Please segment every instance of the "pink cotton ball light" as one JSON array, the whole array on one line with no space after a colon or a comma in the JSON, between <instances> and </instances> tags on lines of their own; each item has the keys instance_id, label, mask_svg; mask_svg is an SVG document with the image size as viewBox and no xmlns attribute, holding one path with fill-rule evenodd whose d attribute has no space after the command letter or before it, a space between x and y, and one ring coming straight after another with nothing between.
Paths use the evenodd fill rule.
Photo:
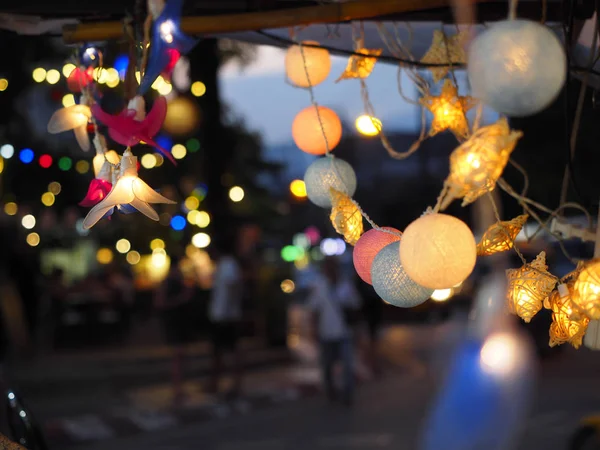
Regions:
<instances>
[{"instance_id":1,"label":"pink cotton ball light","mask_svg":"<svg viewBox=\"0 0 600 450\"><path fill-rule=\"evenodd\" d=\"M360 278L368 284L372 284L371 269L372 264L375 257L378 252L388 245L401 239L400 231L391 227L382 227L384 229L398 234L393 234L374 229L369 230L361 236L354 247L353 254L353 261L355 269Z\"/></svg>"}]
</instances>

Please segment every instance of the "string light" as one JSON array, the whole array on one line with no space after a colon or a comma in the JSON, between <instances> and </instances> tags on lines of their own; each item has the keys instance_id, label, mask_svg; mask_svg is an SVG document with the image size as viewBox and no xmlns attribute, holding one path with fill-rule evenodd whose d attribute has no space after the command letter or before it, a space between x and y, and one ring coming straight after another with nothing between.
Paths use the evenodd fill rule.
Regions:
<instances>
[{"instance_id":1,"label":"string light","mask_svg":"<svg viewBox=\"0 0 600 450\"><path fill-rule=\"evenodd\" d=\"M39 245L40 241L40 237L38 233L32 232L27 235L26 240L27 244L33 247Z\"/></svg>"},{"instance_id":2,"label":"string light","mask_svg":"<svg viewBox=\"0 0 600 450\"><path fill-rule=\"evenodd\" d=\"M14 202L9 202L4 205L4 211L7 215L12 216L16 215L16 214L18 210L18 205Z\"/></svg>"},{"instance_id":3,"label":"string light","mask_svg":"<svg viewBox=\"0 0 600 450\"><path fill-rule=\"evenodd\" d=\"M331 66L331 59L328 51L324 49L316 47L320 43L313 41L302 41L302 47L296 45L290 46L286 52L285 61L286 74L289 80L295 85L299 87L305 88L318 85L326 79L330 72ZM307 48L303 45L311 45Z\"/></svg>"},{"instance_id":4,"label":"string light","mask_svg":"<svg viewBox=\"0 0 600 450\"><path fill-rule=\"evenodd\" d=\"M572 285L561 284L552 294L549 299L549 305L552 312L552 323L550 327L550 337L549 346L552 347L566 343L570 343L575 349L580 347L590 321L588 317L578 312L571 299Z\"/></svg>"},{"instance_id":5,"label":"string light","mask_svg":"<svg viewBox=\"0 0 600 450\"><path fill-rule=\"evenodd\" d=\"M162 239L158 238L154 238L150 243L150 246L151 250L164 249L165 247L165 243Z\"/></svg>"},{"instance_id":6,"label":"string light","mask_svg":"<svg viewBox=\"0 0 600 450\"><path fill-rule=\"evenodd\" d=\"M109 264L112 262L114 255L113 257L113 252L108 248L101 248L97 251L96 255L96 259L99 263L104 265Z\"/></svg>"},{"instance_id":7,"label":"string light","mask_svg":"<svg viewBox=\"0 0 600 450\"><path fill-rule=\"evenodd\" d=\"M39 83L43 82L46 78L46 70L38 67L39 68L34 69L32 75L33 78L35 82Z\"/></svg>"},{"instance_id":8,"label":"string light","mask_svg":"<svg viewBox=\"0 0 600 450\"><path fill-rule=\"evenodd\" d=\"M485 256L509 250L514 247L514 241L528 219L528 215L524 214L517 217L509 221L502 221L492 225L485 232L477 246L477 256Z\"/></svg>"},{"instance_id":9,"label":"string light","mask_svg":"<svg viewBox=\"0 0 600 450\"><path fill-rule=\"evenodd\" d=\"M33 150L32 150L28 148L21 150L19 153L19 158L23 163L28 164L32 162L34 158L34 154Z\"/></svg>"},{"instance_id":10,"label":"string light","mask_svg":"<svg viewBox=\"0 0 600 450\"><path fill-rule=\"evenodd\" d=\"M43 168L47 169L47 168L51 167L53 161L51 156L46 154L42 155L41 155L39 159L39 165Z\"/></svg>"},{"instance_id":11,"label":"string light","mask_svg":"<svg viewBox=\"0 0 600 450\"><path fill-rule=\"evenodd\" d=\"M4 78L0 78L0 92L1 92L5 91L8 87L8 80Z\"/></svg>"},{"instance_id":12,"label":"string light","mask_svg":"<svg viewBox=\"0 0 600 450\"><path fill-rule=\"evenodd\" d=\"M130 251L131 247L131 245L130 241L124 238L122 238L116 242L115 247L118 252L122 254L124 254Z\"/></svg>"},{"instance_id":13,"label":"string light","mask_svg":"<svg viewBox=\"0 0 600 450\"><path fill-rule=\"evenodd\" d=\"M14 147L10 144L5 144L0 147L0 156L4 158L5 159L11 159L14 154Z\"/></svg>"},{"instance_id":14,"label":"string light","mask_svg":"<svg viewBox=\"0 0 600 450\"><path fill-rule=\"evenodd\" d=\"M141 255L136 251L131 251L127 253L126 258L127 262L131 265L135 265L139 263L141 259Z\"/></svg>"},{"instance_id":15,"label":"string light","mask_svg":"<svg viewBox=\"0 0 600 450\"><path fill-rule=\"evenodd\" d=\"M55 181L52 181L48 186L48 191L56 195L60 194L61 190L61 184Z\"/></svg>"},{"instance_id":16,"label":"string light","mask_svg":"<svg viewBox=\"0 0 600 450\"><path fill-rule=\"evenodd\" d=\"M377 61L377 57L381 55L383 49L368 49L362 48L362 42L360 42L357 49L354 51L360 55L351 55L344 71L336 81L337 82L346 79L354 79L358 78L363 79L368 77L372 72Z\"/></svg>"},{"instance_id":17,"label":"string light","mask_svg":"<svg viewBox=\"0 0 600 450\"><path fill-rule=\"evenodd\" d=\"M288 279L281 281L280 287L282 291L283 292L287 294L293 293L295 290L295 284L292 280Z\"/></svg>"},{"instance_id":18,"label":"string light","mask_svg":"<svg viewBox=\"0 0 600 450\"><path fill-rule=\"evenodd\" d=\"M36 220L34 216L30 214L28 214L23 217L21 221L22 226L26 229L30 229L34 228L36 224Z\"/></svg>"},{"instance_id":19,"label":"string light","mask_svg":"<svg viewBox=\"0 0 600 450\"><path fill-rule=\"evenodd\" d=\"M90 165L88 161L83 160L79 160L75 165L75 169L78 173L83 174L87 173L90 169Z\"/></svg>"},{"instance_id":20,"label":"string light","mask_svg":"<svg viewBox=\"0 0 600 450\"><path fill-rule=\"evenodd\" d=\"M195 225L197 222L200 212L196 210L190 210L187 214L186 218L189 223L193 225Z\"/></svg>"},{"instance_id":21,"label":"string light","mask_svg":"<svg viewBox=\"0 0 600 450\"><path fill-rule=\"evenodd\" d=\"M332 109L321 106L315 107L309 106L298 113L294 119L292 126L292 136L295 143L301 150L307 153L315 155L322 155L329 151L333 150L340 142L342 134L342 124L337 114Z\"/></svg>"},{"instance_id":22,"label":"string light","mask_svg":"<svg viewBox=\"0 0 600 450\"><path fill-rule=\"evenodd\" d=\"M186 209L190 210L195 210L199 207L200 203L199 199L194 196L190 196L185 199L185 200L184 204Z\"/></svg>"},{"instance_id":23,"label":"string light","mask_svg":"<svg viewBox=\"0 0 600 450\"><path fill-rule=\"evenodd\" d=\"M245 195L244 189L239 186L233 186L229 191L229 196L232 202L241 202Z\"/></svg>"},{"instance_id":24,"label":"string light","mask_svg":"<svg viewBox=\"0 0 600 450\"><path fill-rule=\"evenodd\" d=\"M68 78L76 67L74 64L68 63L64 65L62 69L62 73L65 78Z\"/></svg>"},{"instance_id":25,"label":"string light","mask_svg":"<svg viewBox=\"0 0 600 450\"><path fill-rule=\"evenodd\" d=\"M182 159L186 156L187 152L187 149L181 144L176 144L172 147L171 152L172 154L175 159Z\"/></svg>"},{"instance_id":26,"label":"string light","mask_svg":"<svg viewBox=\"0 0 600 450\"><path fill-rule=\"evenodd\" d=\"M52 206L55 202L55 198L54 194L50 192L45 192L41 197L41 201L44 205L44 206L48 207Z\"/></svg>"},{"instance_id":27,"label":"string light","mask_svg":"<svg viewBox=\"0 0 600 450\"><path fill-rule=\"evenodd\" d=\"M211 239L209 235L205 233L196 233L192 238L192 243L195 247L200 248L205 248L209 246L211 241Z\"/></svg>"},{"instance_id":28,"label":"string light","mask_svg":"<svg viewBox=\"0 0 600 450\"><path fill-rule=\"evenodd\" d=\"M166 82L160 86L157 90L160 95L165 96L172 92L172 86L170 83L166 83Z\"/></svg>"},{"instance_id":29,"label":"string light","mask_svg":"<svg viewBox=\"0 0 600 450\"><path fill-rule=\"evenodd\" d=\"M362 135L369 136L375 136L380 133L382 128L382 124L380 120L374 117L367 115L361 115L356 119L355 124L356 128Z\"/></svg>"},{"instance_id":30,"label":"string light","mask_svg":"<svg viewBox=\"0 0 600 450\"><path fill-rule=\"evenodd\" d=\"M60 74L57 70L53 69L51 69L45 74L45 78L48 83L52 85L57 84L60 79Z\"/></svg>"},{"instance_id":31,"label":"string light","mask_svg":"<svg viewBox=\"0 0 600 450\"><path fill-rule=\"evenodd\" d=\"M466 112L474 106L475 102L470 96L459 96L457 87L453 84L451 80L446 79L439 96L425 95L419 102L433 114L429 136L433 136L445 130L450 130L456 137L460 141L467 139L469 132L469 126L466 116Z\"/></svg>"},{"instance_id":32,"label":"string light","mask_svg":"<svg viewBox=\"0 0 600 450\"><path fill-rule=\"evenodd\" d=\"M295 179L297 180L293 180L290 184L290 192L297 198L298 198L302 199L307 197L306 188L306 186L303 180Z\"/></svg>"},{"instance_id":33,"label":"string light","mask_svg":"<svg viewBox=\"0 0 600 450\"><path fill-rule=\"evenodd\" d=\"M141 159L141 166L147 169L151 169L154 168L157 164L157 160L154 154L144 154Z\"/></svg>"},{"instance_id":34,"label":"string light","mask_svg":"<svg viewBox=\"0 0 600 450\"><path fill-rule=\"evenodd\" d=\"M205 84L200 81L195 81L191 86L191 93L196 97L200 97L204 95L206 91L206 87Z\"/></svg>"},{"instance_id":35,"label":"string light","mask_svg":"<svg viewBox=\"0 0 600 450\"><path fill-rule=\"evenodd\" d=\"M210 215L205 211L199 211L199 213L196 219L196 225L201 228L205 228L210 224L211 218L210 220Z\"/></svg>"},{"instance_id":36,"label":"string light","mask_svg":"<svg viewBox=\"0 0 600 450\"><path fill-rule=\"evenodd\" d=\"M363 221L361 212L348 196L331 187L331 194L332 210L330 215L330 219L335 230L339 233L344 236L344 240L351 245L355 245L362 234L363 230Z\"/></svg>"},{"instance_id":37,"label":"string light","mask_svg":"<svg viewBox=\"0 0 600 450\"><path fill-rule=\"evenodd\" d=\"M594 259L585 265L579 274L573 286L572 293L572 301L585 315L591 319L596 320L600 319L600 259Z\"/></svg>"}]
</instances>

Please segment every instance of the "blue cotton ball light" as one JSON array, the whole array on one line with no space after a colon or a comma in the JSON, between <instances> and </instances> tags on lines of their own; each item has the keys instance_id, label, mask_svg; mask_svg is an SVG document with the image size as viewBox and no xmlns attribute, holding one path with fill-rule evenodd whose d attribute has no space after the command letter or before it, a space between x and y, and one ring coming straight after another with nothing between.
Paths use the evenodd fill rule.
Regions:
<instances>
[{"instance_id":1,"label":"blue cotton ball light","mask_svg":"<svg viewBox=\"0 0 600 450\"><path fill-rule=\"evenodd\" d=\"M470 46L468 60L468 73L473 95L495 110L508 116L521 117L532 115L548 107L558 95L566 80L566 57L561 43L549 28L537 22L526 20L508 20L494 23L475 39Z\"/></svg>"},{"instance_id":2,"label":"blue cotton ball light","mask_svg":"<svg viewBox=\"0 0 600 450\"><path fill-rule=\"evenodd\" d=\"M330 156L315 160L305 172L304 181L308 198L315 204L323 208L331 208L330 187L351 197L355 193L357 182L355 173L350 164L343 160Z\"/></svg>"},{"instance_id":3,"label":"blue cotton ball light","mask_svg":"<svg viewBox=\"0 0 600 450\"><path fill-rule=\"evenodd\" d=\"M401 241L397 241L388 245L378 252L373 261L371 269L372 284L377 294L386 302L397 307L406 308L417 306L425 302L432 295L433 290L421 286L412 280L405 272L400 262L400 249Z\"/></svg>"}]
</instances>

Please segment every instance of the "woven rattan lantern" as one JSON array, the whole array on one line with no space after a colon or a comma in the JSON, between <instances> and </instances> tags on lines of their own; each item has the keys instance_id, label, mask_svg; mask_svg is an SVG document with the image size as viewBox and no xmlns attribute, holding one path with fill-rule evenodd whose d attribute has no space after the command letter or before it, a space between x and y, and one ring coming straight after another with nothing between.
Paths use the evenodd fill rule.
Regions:
<instances>
[{"instance_id":1,"label":"woven rattan lantern","mask_svg":"<svg viewBox=\"0 0 600 450\"><path fill-rule=\"evenodd\" d=\"M356 271L360 278L368 284L372 284L371 271L371 267L374 259L378 252L388 245L401 239L401 232L395 228L385 227L382 229L388 231L381 231L377 229L372 229L364 233L355 245L353 251L353 263Z\"/></svg>"},{"instance_id":2,"label":"woven rattan lantern","mask_svg":"<svg viewBox=\"0 0 600 450\"><path fill-rule=\"evenodd\" d=\"M552 322L549 333L550 337L549 346L552 347L566 343L570 343L573 347L578 348L581 346L583 339L590 321L585 315L581 314L575 309L571 299L571 295L572 285L562 284L558 286L558 290L554 291L550 297L549 301L552 314Z\"/></svg>"},{"instance_id":3,"label":"woven rattan lantern","mask_svg":"<svg viewBox=\"0 0 600 450\"><path fill-rule=\"evenodd\" d=\"M508 288L507 293L509 310L523 319L527 324L539 312L542 307L544 300L550 295L556 284L557 279L548 272L545 257L545 252L541 252L533 262L524 265L518 269L511 269L507 270Z\"/></svg>"},{"instance_id":4,"label":"woven rattan lantern","mask_svg":"<svg viewBox=\"0 0 600 450\"><path fill-rule=\"evenodd\" d=\"M486 231L482 237L481 241L477 245L477 256L485 256L509 250L513 248L515 239L528 219L528 215L524 215L521 215L509 221L502 221L492 225Z\"/></svg>"},{"instance_id":5,"label":"woven rattan lantern","mask_svg":"<svg viewBox=\"0 0 600 450\"><path fill-rule=\"evenodd\" d=\"M468 31L462 31L452 36L446 36L442 30L434 30L432 44L421 60L422 63L431 64L462 64L466 63L466 54L463 46L468 36ZM433 78L436 83L445 77L449 70L449 66L442 66L440 67L430 67L429 69L432 74Z\"/></svg>"},{"instance_id":6,"label":"woven rattan lantern","mask_svg":"<svg viewBox=\"0 0 600 450\"><path fill-rule=\"evenodd\" d=\"M372 49L358 48L355 52L365 56L354 55L350 56L347 66L342 74L336 81L337 82L346 79L354 79L358 78L363 79L368 77L372 72L377 61L377 57L382 53L382 49Z\"/></svg>"},{"instance_id":7,"label":"woven rattan lantern","mask_svg":"<svg viewBox=\"0 0 600 450\"><path fill-rule=\"evenodd\" d=\"M453 151L450 157L449 194L450 198L463 198L463 206L472 202L485 193L493 190L506 165L518 139L523 135L521 131L511 131L505 117L493 124L480 128L466 141Z\"/></svg>"},{"instance_id":8,"label":"woven rattan lantern","mask_svg":"<svg viewBox=\"0 0 600 450\"><path fill-rule=\"evenodd\" d=\"M433 136L445 130L449 130L461 141L467 138L469 134L469 125L466 116L466 112L474 106L475 102L471 97L465 96L459 96L457 88L448 78L444 83L441 92L439 96L424 95L419 102L433 114L433 118L428 136Z\"/></svg>"},{"instance_id":9,"label":"woven rattan lantern","mask_svg":"<svg viewBox=\"0 0 600 450\"><path fill-rule=\"evenodd\" d=\"M572 301L585 315L591 319L596 320L600 319L600 259L595 259L586 264L576 279L572 291Z\"/></svg>"},{"instance_id":10,"label":"woven rattan lantern","mask_svg":"<svg viewBox=\"0 0 600 450\"><path fill-rule=\"evenodd\" d=\"M318 85L326 79L330 72L331 66L331 60L328 50L316 47L320 43L313 41L302 41L302 48L298 45L291 46L287 51L285 59L285 67L287 76L292 83L299 87L305 88Z\"/></svg>"},{"instance_id":11,"label":"woven rattan lantern","mask_svg":"<svg viewBox=\"0 0 600 450\"><path fill-rule=\"evenodd\" d=\"M330 189L332 208L330 219L335 230L343 236L345 241L351 245L355 245L359 239L363 232L363 222L361 212L357 205L353 202L349 196L331 187Z\"/></svg>"}]
</instances>

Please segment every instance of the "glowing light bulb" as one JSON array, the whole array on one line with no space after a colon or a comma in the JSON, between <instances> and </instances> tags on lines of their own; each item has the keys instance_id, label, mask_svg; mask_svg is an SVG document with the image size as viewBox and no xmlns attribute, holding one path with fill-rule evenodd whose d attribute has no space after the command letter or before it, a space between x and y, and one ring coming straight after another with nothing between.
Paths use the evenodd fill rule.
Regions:
<instances>
[{"instance_id":1,"label":"glowing light bulb","mask_svg":"<svg viewBox=\"0 0 600 450\"><path fill-rule=\"evenodd\" d=\"M360 133L366 136L375 136L379 134L382 128L382 124L380 120L374 117L367 115L361 115L356 119L355 124L356 127L359 132Z\"/></svg>"},{"instance_id":2,"label":"glowing light bulb","mask_svg":"<svg viewBox=\"0 0 600 450\"><path fill-rule=\"evenodd\" d=\"M73 95L74 94L65 94L62 99L62 103L64 107L67 107L75 105L75 99Z\"/></svg>"},{"instance_id":3,"label":"glowing light bulb","mask_svg":"<svg viewBox=\"0 0 600 450\"><path fill-rule=\"evenodd\" d=\"M305 198L307 197L306 186L304 181L302 180L296 179L298 180L293 180L290 184L290 191L295 197L300 198Z\"/></svg>"},{"instance_id":4,"label":"glowing light bulb","mask_svg":"<svg viewBox=\"0 0 600 450\"><path fill-rule=\"evenodd\" d=\"M512 334L506 333L497 333L488 338L481 349L480 356L480 363L482 368L488 373L501 376L507 376L514 372L517 366L521 356L521 352L516 338Z\"/></svg>"},{"instance_id":5,"label":"glowing light bulb","mask_svg":"<svg viewBox=\"0 0 600 450\"><path fill-rule=\"evenodd\" d=\"M160 37L167 43L172 43L174 39L172 34L175 30L175 25L172 20L168 19L161 23L159 27Z\"/></svg>"},{"instance_id":6,"label":"glowing light bulb","mask_svg":"<svg viewBox=\"0 0 600 450\"><path fill-rule=\"evenodd\" d=\"M446 289L440 289L434 290L434 291L431 295L431 299L437 302L444 302L449 299L452 295L453 294L453 290L452 288L448 288Z\"/></svg>"}]
</instances>

